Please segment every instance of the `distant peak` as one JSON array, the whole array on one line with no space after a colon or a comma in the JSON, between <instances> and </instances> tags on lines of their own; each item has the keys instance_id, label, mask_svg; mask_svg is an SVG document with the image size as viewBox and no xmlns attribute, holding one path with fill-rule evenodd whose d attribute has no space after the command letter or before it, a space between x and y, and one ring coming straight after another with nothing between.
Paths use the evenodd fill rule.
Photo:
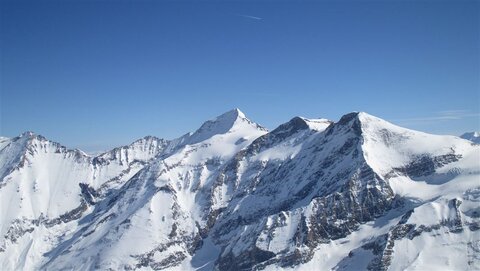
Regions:
<instances>
[{"instance_id":1,"label":"distant peak","mask_svg":"<svg viewBox=\"0 0 480 271\"><path fill-rule=\"evenodd\" d=\"M480 132L476 131L474 132L469 132L465 133L462 135L460 136L463 137L480 137Z\"/></svg>"},{"instance_id":2,"label":"distant peak","mask_svg":"<svg viewBox=\"0 0 480 271\"><path fill-rule=\"evenodd\" d=\"M468 132L463 134L464 135L459 136L464 139L469 140L477 144L480 144L480 132L476 131L472 132Z\"/></svg>"},{"instance_id":3,"label":"distant peak","mask_svg":"<svg viewBox=\"0 0 480 271\"><path fill-rule=\"evenodd\" d=\"M146 135L148 136L145 136L137 140L130 144L134 144L135 142L150 141L163 141L164 139L156 137L157 136Z\"/></svg>"},{"instance_id":4,"label":"distant peak","mask_svg":"<svg viewBox=\"0 0 480 271\"><path fill-rule=\"evenodd\" d=\"M27 131L22 133L17 137L15 138L23 140L31 141L35 139L42 141L49 141L44 136L37 134L32 131Z\"/></svg>"},{"instance_id":5,"label":"distant peak","mask_svg":"<svg viewBox=\"0 0 480 271\"><path fill-rule=\"evenodd\" d=\"M33 131L26 131L22 133L18 136L21 137L32 137L36 135Z\"/></svg>"}]
</instances>

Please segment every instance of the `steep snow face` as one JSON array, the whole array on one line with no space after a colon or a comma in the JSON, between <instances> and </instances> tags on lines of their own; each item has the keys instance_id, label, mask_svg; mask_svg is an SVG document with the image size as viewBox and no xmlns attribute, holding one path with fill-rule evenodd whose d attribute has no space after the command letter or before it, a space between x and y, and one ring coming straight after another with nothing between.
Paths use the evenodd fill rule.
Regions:
<instances>
[{"instance_id":1,"label":"steep snow face","mask_svg":"<svg viewBox=\"0 0 480 271\"><path fill-rule=\"evenodd\" d=\"M42 137L31 134L23 134L19 137L12 139L10 143L1 150L0 156L8 167L7 175L1 182L1 210L4 214L11 213L14 218L17 214L29 217L39 217L42 213L47 216L54 217L74 208L79 203L78 186L79 182L88 182L89 176L89 158L79 151L67 149L59 144L51 142Z\"/></svg>"},{"instance_id":2,"label":"steep snow face","mask_svg":"<svg viewBox=\"0 0 480 271\"><path fill-rule=\"evenodd\" d=\"M26 135L22 134L21 136L12 139L4 137L0 138L0 181L15 168L20 162L22 158L23 153L22 151L25 147L26 143L28 140Z\"/></svg>"},{"instance_id":3,"label":"steep snow face","mask_svg":"<svg viewBox=\"0 0 480 271\"><path fill-rule=\"evenodd\" d=\"M476 144L480 144L480 132L469 132L465 133L460 136L461 138L469 140Z\"/></svg>"},{"instance_id":4,"label":"steep snow face","mask_svg":"<svg viewBox=\"0 0 480 271\"><path fill-rule=\"evenodd\" d=\"M0 252L0 262L4 269L17 269L32 268L32 262L38 265L39 257L38 246L49 242L50 235L44 231L40 236L30 235L40 223L55 223L54 221L61 220L62 214L65 221L69 219L67 213L74 210L73 218L82 208L78 209L81 203L79 183L89 181L89 158L79 151L69 150L58 144L49 141L42 137L29 133L25 133L20 136L11 140L8 144L0 150L0 158L3 164L3 177L0 181L0 212L2 216L0 220ZM36 243L33 245L33 237Z\"/></svg>"},{"instance_id":5,"label":"steep snow face","mask_svg":"<svg viewBox=\"0 0 480 271\"><path fill-rule=\"evenodd\" d=\"M441 136L428 134L399 127L385 121L362 112L357 115L356 119L361 125L364 140L363 147L365 157L369 164L372 165L377 172L382 175L388 174L392 169L401 167L416 160L426 157L434 158L447 155L453 156L474 150L469 142L453 136Z\"/></svg>"},{"instance_id":6,"label":"steep snow face","mask_svg":"<svg viewBox=\"0 0 480 271\"><path fill-rule=\"evenodd\" d=\"M296 117L269 132L235 109L205 123L195 132L170 141L148 137L96 157L90 157L79 151L73 151L29 133L10 139L0 138L0 264L6 269L82 270L86 269L197 270L285 270L413 270L445 267L454 270L479 270L480 194L480 146L456 137L431 135L402 128L362 112L349 113L335 123L327 120Z\"/></svg>"},{"instance_id":7,"label":"steep snow face","mask_svg":"<svg viewBox=\"0 0 480 271\"><path fill-rule=\"evenodd\" d=\"M11 139L6 137L1 137L0 135L0 150L4 148L2 147L4 147L10 143Z\"/></svg>"},{"instance_id":8,"label":"steep snow face","mask_svg":"<svg viewBox=\"0 0 480 271\"><path fill-rule=\"evenodd\" d=\"M469 175L468 179L478 178L479 170L479 146L474 145L470 142L454 136L446 136L432 135L399 127L380 119L364 113L359 113L358 117L363 135L363 152L366 160L379 175L388 180L391 186L398 195L413 197L423 200L434 198L456 188L452 187L444 192L440 188L442 184L450 185L458 181L456 177ZM469 181L465 180L458 184L461 192L470 187ZM466 183L466 187L461 186Z\"/></svg>"}]
</instances>

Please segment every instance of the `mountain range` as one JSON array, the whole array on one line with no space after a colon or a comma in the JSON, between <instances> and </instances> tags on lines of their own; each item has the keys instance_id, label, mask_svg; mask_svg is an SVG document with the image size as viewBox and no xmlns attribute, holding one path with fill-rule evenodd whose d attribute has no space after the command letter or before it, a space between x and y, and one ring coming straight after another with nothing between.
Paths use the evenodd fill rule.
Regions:
<instances>
[{"instance_id":1,"label":"mountain range","mask_svg":"<svg viewBox=\"0 0 480 271\"><path fill-rule=\"evenodd\" d=\"M480 270L480 145L460 137L433 135L400 127L364 112L348 113L336 122L325 119L311 119L295 117L271 131L250 120L237 108L206 122L196 131L171 140L148 136L122 147L95 156L67 148L32 132L27 132L13 138L0 137L0 264L3 270L336 270Z\"/></svg>"}]
</instances>

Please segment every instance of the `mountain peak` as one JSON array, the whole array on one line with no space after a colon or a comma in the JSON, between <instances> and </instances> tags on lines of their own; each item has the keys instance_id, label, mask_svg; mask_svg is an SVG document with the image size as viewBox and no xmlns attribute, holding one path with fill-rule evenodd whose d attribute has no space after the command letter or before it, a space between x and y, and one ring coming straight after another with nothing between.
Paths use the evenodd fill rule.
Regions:
<instances>
[{"instance_id":1,"label":"mountain peak","mask_svg":"<svg viewBox=\"0 0 480 271\"><path fill-rule=\"evenodd\" d=\"M49 140L43 136L35 133L36 132L30 131L26 131L22 133L19 136L15 137L15 140L21 140L21 141L26 143L27 144L31 144L34 140L43 141L51 141ZM57 144L59 143L53 142L51 143L55 143Z\"/></svg>"},{"instance_id":2,"label":"mountain peak","mask_svg":"<svg viewBox=\"0 0 480 271\"><path fill-rule=\"evenodd\" d=\"M214 121L218 123L223 123L227 124L231 123L233 124L238 118L242 119L246 118L244 113L239 110L238 108L234 108L234 109L228 111L224 113L212 120L208 120L210 121Z\"/></svg>"},{"instance_id":3,"label":"mountain peak","mask_svg":"<svg viewBox=\"0 0 480 271\"><path fill-rule=\"evenodd\" d=\"M338 122L336 123L341 125L345 125L352 122L354 123L358 122L363 124L372 123L383 123L387 125L394 125L389 122L383 119L377 117L365 112L359 111L353 111L355 112L348 113L342 116Z\"/></svg>"},{"instance_id":4,"label":"mountain peak","mask_svg":"<svg viewBox=\"0 0 480 271\"><path fill-rule=\"evenodd\" d=\"M224 113L225 114L223 114L219 116L230 115L235 116L240 118L244 118L246 117L244 113L238 108L235 108L231 110Z\"/></svg>"},{"instance_id":5,"label":"mountain peak","mask_svg":"<svg viewBox=\"0 0 480 271\"><path fill-rule=\"evenodd\" d=\"M266 129L259 125L251 121L246 117L244 113L237 108L235 108L222 114L213 119L207 121L196 131L192 135L189 139L189 144L194 144L205 140L215 135L220 134L225 134L232 131L236 130L236 125L241 130L240 126L247 125L259 130L266 131Z\"/></svg>"},{"instance_id":6,"label":"mountain peak","mask_svg":"<svg viewBox=\"0 0 480 271\"><path fill-rule=\"evenodd\" d=\"M331 133L335 130L343 130L348 129L352 131L359 136L366 133L371 135L376 133L380 130L389 130L402 133L409 130L395 125L383 119L376 117L365 112L352 112L342 116L339 121L330 127L328 132Z\"/></svg>"},{"instance_id":7,"label":"mountain peak","mask_svg":"<svg viewBox=\"0 0 480 271\"><path fill-rule=\"evenodd\" d=\"M25 138L23 137L33 137L37 135L32 131L26 131L22 133L17 137Z\"/></svg>"}]
</instances>

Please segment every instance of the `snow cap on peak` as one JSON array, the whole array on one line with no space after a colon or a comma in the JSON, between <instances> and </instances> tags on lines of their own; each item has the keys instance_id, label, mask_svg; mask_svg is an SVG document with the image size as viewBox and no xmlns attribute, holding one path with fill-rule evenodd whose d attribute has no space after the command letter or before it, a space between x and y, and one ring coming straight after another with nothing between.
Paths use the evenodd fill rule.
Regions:
<instances>
[{"instance_id":1,"label":"snow cap on peak","mask_svg":"<svg viewBox=\"0 0 480 271\"><path fill-rule=\"evenodd\" d=\"M358 120L361 122L367 122L372 120L377 121L382 121L387 122L384 120L369 114L365 112L359 111L353 111L355 112L348 113L342 116L338 122L338 124L342 124L343 125L348 123L352 121L353 120Z\"/></svg>"},{"instance_id":2,"label":"snow cap on peak","mask_svg":"<svg viewBox=\"0 0 480 271\"><path fill-rule=\"evenodd\" d=\"M373 127L374 126L378 128L398 130L398 129L405 130L410 130L405 128L404 128L390 122L386 120L367 113L365 112L358 112L358 117L357 117L362 125L365 126Z\"/></svg>"},{"instance_id":3,"label":"snow cap on peak","mask_svg":"<svg viewBox=\"0 0 480 271\"><path fill-rule=\"evenodd\" d=\"M345 129L345 128L353 130L357 135L362 135L365 127L369 127L371 128L384 126L389 127L393 125L384 120L376 117L364 112L352 112L346 114L342 116L338 122L333 125L335 130L338 129Z\"/></svg>"},{"instance_id":4,"label":"snow cap on peak","mask_svg":"<svg viewBox=\"0 0 480 271\"><path fill-rule=\"evenodd\" d=\"M223 114L232 113L230 114L235 114L238 116L236 117L242 118L246 118L245 114L238 108L235 108Z\"/></svg>"},{"instance_id":5,"label":"snow cap on peak","mask_svg":"<svg viewBox=\"0 0 480 271\"><path fill-rule=\"evenodd\" d=\"M329 126L333 123L333 122L327 119L322 118L316 119L310 119L302 117L299 117L304 120L307 125L308 125L310 129L318 131L323 131Z\"/></svg>"},{"instance_id":6,"label":"snow cap on peak","mask_svg":"<svg viewBox=\"0 0 480 271\"><path fill-rule=\"evenodd\" d=\"M372 120L373 119L377 120L386 121L382 119L378 117L377 117L366 112L360 111L362 112L357 112L358 116L362 121L365 120L370 120L368 119Z\"/></svg>"},{"instance_id":7,"label":"snow cap on peak","mask_svg":"<svg viewBox=\"0 0 480 271\"><path fill-rule=\"evenodd\" d=\"M209 120L202 124L200 128L192 134L188 141L188 144L192 144L200 142L218 134L225 134L229 132L235 130L236 125L241 125L246 124L246 125L255 127L257 129L266 131L266 129L255 123L246 118L245 114L238 109L239 108L235 108L213 119Z\"/></svg>"},{"instance_id":8,"label":"snow cap on peak","mask_svg":"<svg viewBox=\"0 0 480 271\"><path fill-rule=\"evenodd\" d=\"M232 122L232 123L238 119L239 118L246 118L244 113L239 110L238 108L235 108L231 110L224 113L212 120L209 121L226 122Z\"/></svg>"},{"instance_id":9,"label":"snow cap on peak","mask_svg":"<svg viewBox=\"0 0 480 271\"><path fill-rule=\"evenodd\" d=\"M394 134L407 136L408 135L416 134L420 134L421 132L411 130L394 124L388 121L369 114L364 112L353 112L345 115L335 124L335 130L340 129L349 129L358 135L366 136L371 137L377 137L378 134L387 134L392 135Z\"/></svg>"}]
</instances>

